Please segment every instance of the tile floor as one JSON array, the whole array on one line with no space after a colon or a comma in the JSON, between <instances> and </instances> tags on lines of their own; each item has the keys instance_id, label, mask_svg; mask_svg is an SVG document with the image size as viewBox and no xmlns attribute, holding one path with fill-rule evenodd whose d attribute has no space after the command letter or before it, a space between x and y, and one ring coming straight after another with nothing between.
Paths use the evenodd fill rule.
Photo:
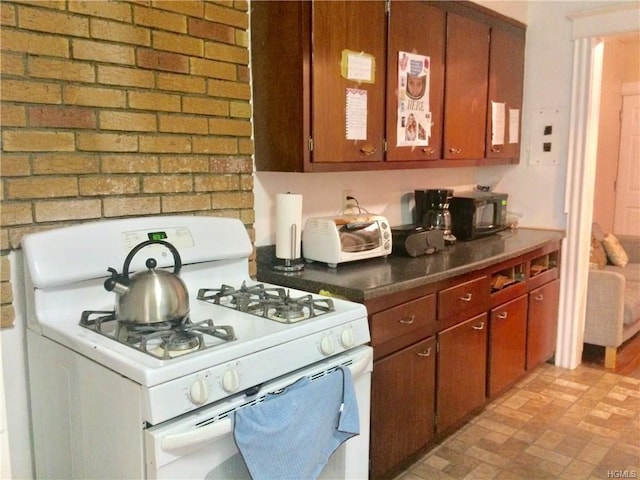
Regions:
<instances>
[{"instance_id":1,"label":"tile floor","mask_svg":"<svg viewBox=\"0 0 640 480\"><path fill-rule=\"evenodd\" d=\"M489 404L474 418L460 430L433 449L399 476L395 480L468 479L472 480L491 479L507 480L640 478L640 379L623 376L583 366L571 371L545 363L513 388Z\"/></svg>"}]
</instances>

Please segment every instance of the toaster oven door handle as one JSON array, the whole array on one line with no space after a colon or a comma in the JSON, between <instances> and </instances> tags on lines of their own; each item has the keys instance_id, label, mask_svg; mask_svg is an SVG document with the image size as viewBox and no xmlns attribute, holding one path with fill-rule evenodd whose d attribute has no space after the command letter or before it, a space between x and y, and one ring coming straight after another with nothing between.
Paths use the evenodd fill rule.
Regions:
<instances>
[{"instance_id":1,"label":"toaster oven door handle","mask_svg":"<svg viewBox=\"0 0 640 480\"><path fill-rule=\"evenodd\" d=\"M348 230L359 230L365 228L366 228L372 225L372 222L351 222L353 223L348 223L345 225Z\"/></svg>"}]
</instances>

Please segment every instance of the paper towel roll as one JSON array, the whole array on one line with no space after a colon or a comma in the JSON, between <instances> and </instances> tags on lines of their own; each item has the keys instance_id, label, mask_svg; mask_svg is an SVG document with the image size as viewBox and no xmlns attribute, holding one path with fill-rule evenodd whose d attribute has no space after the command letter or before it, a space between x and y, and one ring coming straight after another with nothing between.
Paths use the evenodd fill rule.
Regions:
<instances>
[{"instance_id":1,"label":"paper towel roll","mask_svg":"<svg viewBox=\"0 0 640 480\"><path fill-rule=\"evenodd\" d=\"M285 194L277 194L276 201L276 257L283 259L296 259L301 257L300 249L302 225L302 194L283 193ZM295 225L295 233L293 230L293 225Z\"/></svg>"}]
</instances>

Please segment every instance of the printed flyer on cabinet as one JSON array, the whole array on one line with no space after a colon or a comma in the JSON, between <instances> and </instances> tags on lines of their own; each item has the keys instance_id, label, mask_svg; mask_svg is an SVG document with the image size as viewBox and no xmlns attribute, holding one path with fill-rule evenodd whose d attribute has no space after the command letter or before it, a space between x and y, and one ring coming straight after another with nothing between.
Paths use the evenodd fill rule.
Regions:
<instances>
[{"instance_id":1,"label":"printed flyer on cabinet","mask_svg":"<svg viewBox=\"0 0 640 480\"><path fill-rule=\"evenodd\" d=\"M429 103L430 63L430 57L406 52L399 52L398 71L398 101L397 124L397 146L428 146L431 133L431 115Z\"/></svg>"}]
</instances>

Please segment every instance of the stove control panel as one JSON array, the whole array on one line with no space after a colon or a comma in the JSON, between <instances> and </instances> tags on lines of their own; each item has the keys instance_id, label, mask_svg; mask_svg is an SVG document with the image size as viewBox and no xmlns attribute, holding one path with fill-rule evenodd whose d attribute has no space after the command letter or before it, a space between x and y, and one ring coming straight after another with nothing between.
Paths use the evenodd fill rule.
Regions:
<instances>
[{"instance_id":1,"label":"stove control panel","mask_svg":"<svg viewBox=\"0 0 640 480\"><path fill-rule=\"evenodd\" d=\"M125 250L129 251L142 242L150 240L161 240L169 242L178 249L192 247L194 246L194 240L190 230L186 227L170 227L158 229L148 230L149 229L123 232L121 235L123 244ZM149 245L147 249L156 249L160 251L167 249L161 245Z\"/></svg>"},{"instance_id":2,"label":"stove control panel","mask_svg":"<svg viewBox=\"0 0 640 480\"><path fill-rule=\"evenodd\" d=\"M300 368L323 360L369 342L368 320L364 317L335 327L263 350L255 351L231 362L225 362L174 380L160 384L145 390L147 410L144 414L145 420L154 425L241 392L253 395L260 392L260 385L282 375L291 373L292 365L285 359L295 359L295 364Z\"/></svg>"}]
</instances>

